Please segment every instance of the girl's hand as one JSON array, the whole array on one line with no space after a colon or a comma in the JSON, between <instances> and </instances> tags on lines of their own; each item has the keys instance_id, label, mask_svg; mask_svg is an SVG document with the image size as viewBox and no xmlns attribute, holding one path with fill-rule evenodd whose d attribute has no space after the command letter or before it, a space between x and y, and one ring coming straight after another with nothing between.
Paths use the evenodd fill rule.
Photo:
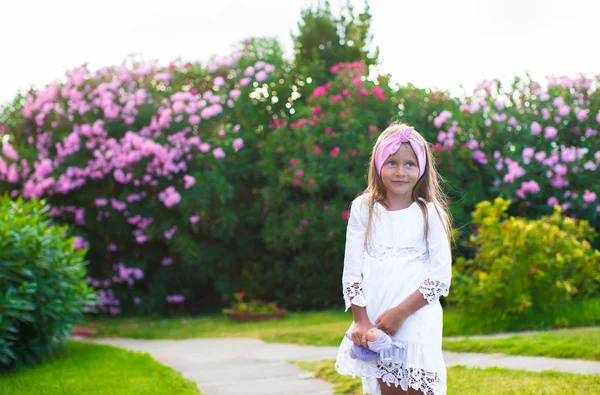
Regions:
<instances>
[{"instance_id":1,"label":"girl's hand","mask_svg":"<svg viewBox=\"0 0 600 395\"><path fill-rule=\"evenodd\" d=\"M355 327L352 333L352 339L354 344L359 345L367 349L368 349L368 346L366 337L366 333L375 326L368 321L357 322Z\"/></svg>"},{"instance_id":2,"label":"girl's hand","mask_svg":"<svg viewBox=\"0 0 600 395\"><path fill-rule=\"evenodd\" d=\"M378 317L376 321L376 324L379 329L393 337L400 328L407 317L403 314L396 308L391 308Z\"/></svg>"}]
</instances>

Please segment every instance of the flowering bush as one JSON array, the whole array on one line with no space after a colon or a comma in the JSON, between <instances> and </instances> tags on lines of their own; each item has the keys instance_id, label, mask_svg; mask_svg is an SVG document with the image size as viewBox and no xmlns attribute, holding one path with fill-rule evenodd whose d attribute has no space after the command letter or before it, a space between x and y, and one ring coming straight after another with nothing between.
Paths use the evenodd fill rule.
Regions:
<instances>
[{"instance_id":1,"label":"flowering bush","mask_svg":"<svg viewBox=\"0 0 600 395\"><path fill-rule=\"evenodd\" d=\"M248 298L245 292L239 292L233 294L233 300L229 307L222 309L222 313L235 312L245 312L266 313L270 313L280 311L275 302L267 303L260 300Z\"/></svg>"},{"instance_id":2,"label":"flowering bush","mask_svg":"<svg viewBox=\"0 0 600 395\"><path fill-rule=\"evenodd\" d=\"M600 92L598 88L600 76L591 79L582 75L576 78L549 78L544 85L528 78L516 78L511 85L502 84L499 80L485 81L477 87L473 95L461 100L456 100L456 105L441 107L432 114L432 123L436 130L435 149L441 162L440 169L451 187L450 194L456 198L455 211L461 225L468 223L468 214L477 202L498 196L514 200L510 212L524 216L536 216L551 213L554 205L559 204L566 213L589 220L594 227L599 228L600 205L597 200L600 187L597 167L600 162L600 153L597 149L598 133L600 129Z\"/></svg>"},{"instance_id":3,"label":"flowering bush","mask_svg":"<svg viewBox=\"0 0 600 395\"><path fill-rule=\"evenodd\" d=\"M359 63L334 65L335 78L321 86L316 87L307 101L307 106L300 109L297 117L286 122L275 122L262 148L261 170L269 176L262 191L265 206L263 238L270 253L260 264L248 269L249 279L255 289L260 289L265 295L289 306L311 307L338 304L341 293L337 285L341 275L346 221L350 202L365 186L365 166L377 132L386 127L395 113L395 100L386 76L372 81L366 79L364 66Z\"/></svg>"},{"instance_id":4,"label":"flowering bush","mask_svg":"<svg viewBox=\"0 0 600 395\"><path fill-rule=\"evenodd\" d=\"M66 226L53 226L48 215L48 207L42 202L31 200L25 202L21 197L14 202L7 195L0 198L0 310L0 370L12 368L19 364L35 364L65 343L74 324L83 319L83 314L96 300L91 288L86 283L86 262L84 258L86 250L74 248L78 240L72 236Z\"/></svg>"},{"instance_id":5,"label":"flowering bush","mask_svg":"<svg viewBox=\"0 0 600 395\"><path fill-rule=\"evenodd\" d=\"M246 148L257 143L260 128L284 109L266 100L271 90L280 86L280 76L272 59L285 69L277 46L260 46L253 39L231 57L215 60L207 67L199 64L173 63L167 67L145 64L111 67L92 72L83 66L69 72L64 83L53 82L46 89L31 92L6 109L0 121L5 136L0 157L0 187L10 192L12 197L46 198L52 207L50 214L59 221L76 226L79 236L75 248L89 248L88 258L92 261L88 282L99 290L101 310L117 315L121 310L144 312L164 310L168 304L180 304L192 299L191 308L214 307L215 283L222 293L234 288L230 274L256 245L257 233L237 224L254 203L250 192L258 175L252 171L256 152Z\"/></svg>"},{"instance_id":6,"label":"flowering bush","mask_svg":"<svg viewBox=\"0 0 600 395\"><path fill-rule=\"evenodd\" d=\"M511 202L498 198L493 203L486 201L479 203L473 214L473 221L477 230L469 239L475 250L475 256L471 259L458 257L453 267L453 289L448 300L459 304L468 311L478 314L490 311L500 312L506 317L519 317L531 310L539 312L555 305L586 298L600 296L600 251L591 247L589 240L595 237L596 233L585 220L576 220L562 215L560 206L555 206L552 215L533 220L517 217L509 217L506 212Z\"/></svg>"}]
</instances>

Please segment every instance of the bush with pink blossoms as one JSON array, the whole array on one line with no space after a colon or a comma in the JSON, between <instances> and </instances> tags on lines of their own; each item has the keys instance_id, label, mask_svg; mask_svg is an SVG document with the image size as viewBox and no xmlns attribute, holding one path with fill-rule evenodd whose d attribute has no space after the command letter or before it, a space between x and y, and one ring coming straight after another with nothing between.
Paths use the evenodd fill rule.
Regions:
<instances>
[{"instance_id":1,"label":"bush with pink blossoms","mask_svg":"<svg viewBox=\"0 0 600 395\"><path fill-rule=\"evenodd\" d=\"M218 309L219 293L228 293L237 288L235 273L260 244L255 221L242 222L255 203L251 193L262 176L255 169L257 150L247 150L259 142L261 127L284 115L290 87L279 82L288 69L277 44L271 41L255 39L246 42L239 51L224 59L213 59L210 64L173 63L166 67L143 63L104 68L93 72L82 66L68 72L64 82L53 82L45 88L17 98L0 116L4 139L0 156L0 186L13 197L45 198L52 207L50 213L57 221L72 225L78 234L77 245L90 247L87 257L91 262L88 282L99 290L101 309L112 315L125 311L141 313L167 311L171 303L184 303L189 310ZM283 99L277 106L270 93L277 90Z\"/></svg>"},{"instance_id":2,"label":"bush with pink blossoms","mask_svg":"<svg viewBox=\"0 0 600 395\"><path fill-rule=\"evenodd\" d=\"M268 177L262 191L264 202L264 237L269 253L257 266L248 269L251 285L266 299L275 299L287 306L311 307L336 305L340 299L339 279L341 275L345 233L349 203L365 186L365 170L373 140L395 115L397 103L387 77L382 76L373 81L368 80L366 71L362 63L336 64L335 77L323 85L315 87L304 108L286 123L275 123L262 149L261 169Z\"/></svg>"},{"instance_id":3,"label":"bush with pink blossoms","mask_svg":"<svg viewBox=\"0 0 600 395\"><path fill-rule=\"evenodd\" d=\"M497 196L512 200L511 214L533 217L552 213L552 206L558 203L568 215L587 219L597 230L600 225L600 202L596 198L600 185L597 168L600 163L598 132L600 128L600 105L599 76L591 79L581 75L573 79L566 77L550 78L542 84L528 78L517 78L509 86L497 80L486 81L479 85L471 96L454 100L458 108L439 109L430 115L436 134L435 149L438 153L440 171L446 177L450 187L448 191L453 198L455 215L460 226L469 223L468 215L479 201L492 199Z\"/></svg>"}]
</instances>

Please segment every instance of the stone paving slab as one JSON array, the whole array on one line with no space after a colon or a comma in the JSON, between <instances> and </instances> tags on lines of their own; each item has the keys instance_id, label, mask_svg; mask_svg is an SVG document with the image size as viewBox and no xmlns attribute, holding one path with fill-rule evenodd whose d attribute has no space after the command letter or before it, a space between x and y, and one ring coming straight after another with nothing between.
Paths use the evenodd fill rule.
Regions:
<instances>
[{"instance_id":1,"label":"stone paving slab","mask_svg":"<svg viewBox=\"0 0 600 395\"><path fill-rule=\"evenodd\" d=\"M94 342L116 346L149 353L160 362L181 372L184 376L196 382L204 393L211 395L289 395L301 394L328 395L333 394L333 387L330 383L314 378L310 374L286 362L292 360L313 361L336 358L338 347L301 346L292 344L266 343L258 339L197 339L175 340L144 340L111 338L109 339L93 339ZM600 362L524 356L510 356L502 354L463 353L443 351L447 366L462 365L469 367L499 367L532 371L552 370L573 373L600 374Z\"/></svg>"}]
</instances>

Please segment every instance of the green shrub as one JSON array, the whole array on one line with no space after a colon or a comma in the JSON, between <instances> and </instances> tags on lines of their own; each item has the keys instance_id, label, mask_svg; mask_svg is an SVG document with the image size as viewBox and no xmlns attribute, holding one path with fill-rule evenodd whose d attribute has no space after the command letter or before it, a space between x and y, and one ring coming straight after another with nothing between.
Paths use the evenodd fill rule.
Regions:
<instances>
[{"instance_id":1,"label":"green shrub","mask_svg":"<svg viewBox=\"0 0 600 395\"><path fill-rule=\"evenodd\" d=\"M507 216L506 211L510 205L509 201L498 198L492 203L488 201L480 202L472 215L476 230L470 238L470 244L476 248L474 259L459 257L454 265L453 291L449 300L476 314L497 310L505 318L511 319L542 312L560 304L597 296L600 283L600 251L594 249L589 242L596 234L586 220L577 220L561 215L561 209L556 205L552 215L534 219Z\"/></svg>"},{"instance_id":2,"label":"green shrub","mask_svg":"<svg viewBox=\"0 0 600 395\"><path fill-rule=\"evenodd\" d=\"M83 258L87 250L80 245L76 237L68 237L68 228L64 226L52 226L48 213L49 207L43 202L32 200L25 202L20 198L15 202L5 196L0 199L0 363L2 371L20 364L32 364L38 362L46 355L52 352L66 340L72 327L93 302L92 290L86 283L86 263Z\"/></svg>"}]
</instances>

